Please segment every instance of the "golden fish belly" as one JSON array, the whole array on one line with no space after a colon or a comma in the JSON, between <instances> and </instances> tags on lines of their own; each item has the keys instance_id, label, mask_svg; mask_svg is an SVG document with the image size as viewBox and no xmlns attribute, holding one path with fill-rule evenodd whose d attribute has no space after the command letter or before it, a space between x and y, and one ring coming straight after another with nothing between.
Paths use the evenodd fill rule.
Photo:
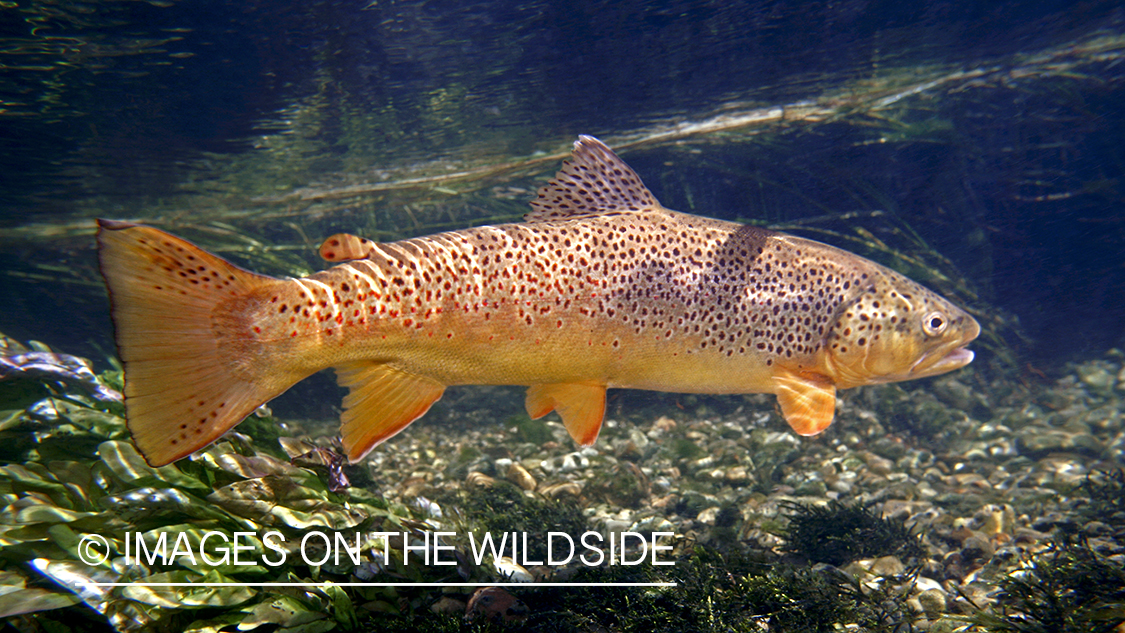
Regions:
<instances>
[{"instance_id":1,"label":"golden fish belly","mask_svg":"<svg viewBox=\"0 0 1125 633\"><path fill-rule=\"evenodd\" d=\"M484 327L480 319L453 316L416 329L392 331L385 328L359 334L339 350L339 356L332 361L370 359L384 362L413 373L429 376L447 385L477 384L518 385L576 382L594 382L605 386L679 392L738 393L769 391L771 374L766 359L753 352L730 357L724 352L700 350L693 337L639 336L613 323L590 323L591 327L580 328L576 325L529 327L516 315L498 315Z\"/></svg>"}]
</instances>

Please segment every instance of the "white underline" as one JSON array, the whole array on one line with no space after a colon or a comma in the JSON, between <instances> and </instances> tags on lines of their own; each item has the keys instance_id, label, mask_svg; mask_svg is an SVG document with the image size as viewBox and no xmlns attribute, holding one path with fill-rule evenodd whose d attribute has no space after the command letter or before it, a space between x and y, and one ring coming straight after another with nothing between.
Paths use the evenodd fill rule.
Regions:
<instances>
[{"instance_id":1,"label":"white underline","mask_svg":"<svg viewBox=\"0 0 1125 633\"><path fill-rule=\"evenodd\" d=\"M605 582L597 583L539 582L458 583L434 582L339 582L323 581L321 582L273 582L251 583L208 582L130 583L88 583L88 586L101 587L271 587L336 586L343 587L521 587L674 587L679 585L675 582Z\"/></svg>"}]
</instances>

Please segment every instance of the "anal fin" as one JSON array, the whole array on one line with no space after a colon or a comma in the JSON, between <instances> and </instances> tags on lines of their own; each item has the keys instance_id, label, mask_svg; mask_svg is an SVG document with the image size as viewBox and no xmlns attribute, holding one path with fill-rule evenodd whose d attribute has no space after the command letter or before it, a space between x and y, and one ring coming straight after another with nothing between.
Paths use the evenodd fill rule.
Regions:
<instances>
[{"instance_id":1,"label":"anal fin","mask_svg":"<svg viewBox=\"0 0 1125 633\"><path fill-rule=\"evenodd\" d=\"M606 387L602 385L581 383L558 383L531 386L527 393L525 404L530 418L537 419L556 409L562 418L565 427L573 439L582 446L588 446L595 442L603 422L606 405Z\"/></svg>"},{"instance_id":2,"label":"anal fin","mask_svg":"<svg viewBox=\"0 0 1125 633\"><path fill-rule=\"evenodd\" d=\"M783 414L792 429L799 435L810 436L818 434L830 426L833 420L836 401L836 390L835 385L823 378L803 376L785 372L774 377L777 398Z\"/></svg>"},{"instance_id":3,"label":"anal fin","mask_svg":"<svg viewBox=\"0 0 1125 633\"><path fill-rule=\"evenodd\" d=\"M341 417L341 431L344 449L351 463L360 460L378 444L392 437L421 416L443 395L445 385L431 378L403 371L382 363L363 361L335 367L339 385L350 389L343 401L345 409Z\"/></svg>"}]
</instances>

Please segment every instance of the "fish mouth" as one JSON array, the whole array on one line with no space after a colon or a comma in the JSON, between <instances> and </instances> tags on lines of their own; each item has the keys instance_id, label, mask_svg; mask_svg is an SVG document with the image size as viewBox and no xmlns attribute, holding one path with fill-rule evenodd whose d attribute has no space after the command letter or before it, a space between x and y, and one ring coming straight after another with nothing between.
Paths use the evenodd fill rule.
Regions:
<instances>
[{"instance_id":1,"label":"fish mouth","mask_svg":"<svg viewBox=\"0 0 1125 633\"><path fill-rule=\"evenodd\" d=\"M967 365L974 359L975 355L973 351L963 347L959 347L938 358L934 362L927 363L928 357L921 359L910 371L911 377L918 378L943 374L958 369Z\"/></svg>"}]
</instances>

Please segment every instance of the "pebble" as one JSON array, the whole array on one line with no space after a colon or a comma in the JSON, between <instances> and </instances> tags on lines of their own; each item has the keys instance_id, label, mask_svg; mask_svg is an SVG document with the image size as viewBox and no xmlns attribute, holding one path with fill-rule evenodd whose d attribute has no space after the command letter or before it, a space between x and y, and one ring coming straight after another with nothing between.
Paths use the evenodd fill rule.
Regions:
<instances>
[{"instance_id":1,"label":"pebble","mask_svg":"<svg viewBox=\"0 0 1125 633\"><path fill-rule=\"evenodd\" d=\"M430 608L431 612L438 614L456 614L458 615L466 613L467 605L465 602L451 598L446 596L434 603Z\"/></svg>"},{"instance_id":2,"label":"pebble","mask_svg":"<svg viewBox=\"0 0 1125 633\"><path fill-rule=\"evenodd\" d=\"M634 523L629 527L629 531L637 532L643 535L648 535L655 532L676 534L676 526L666 518L658 516L648 516Z\"/></svg>"},{"instance_id":3,"label":"pebble","mask_svg":"<svg viewBox=\"0 0 1125 633\"><path fill-rule=\"evenodd\" d=\"M495 561L493 565L500 577L512 582L530 583L535 580L533 575L525 568L517 563L510 557L505 556Z\"/></svg>"},{"instance_id":4,"label":"pebble","mask_svg":"<svg viewBox=\"0 0 1125 633\"><path fill-rule=\"evenodd\" d=\"M474 471L475 472L470 472L466 478L466 485L471 486L490 487L495 484L495 479L482 473Z\"/></svg>"},{"instance_id":5,"label":"pebble","mask_svg":"<svg viewBox=\"0 0 1125 633\"><path fill-rule=\"evenodd\" d=\"M702 524L709 525L714 525L721 509L717 506L712 506L701 511L696 517L696 521Z\"/></svg>"},{"instance_id":6,"label":"pebble","mask_svg":"<svg viewBox=\"0 0 1125 633\"><path fill-rule=\"evenodd\" d=\"M561 482L544 486L539 489L540 494L551 499L557 499L565 497L577 497L581 495L582 491L582 485L576 482Z\"/></svg>"},{"instance_id":7,"label":"pebble","mask_svg":"<svg viewBox=\"0 0 1125 633\"><path fill-rule=\"evenodd\" d=\"M905 566L900 559L894 556L886 556L875 559L871 564L869 570L874 574L881 576L888 576L902 574L905 570Z\"/></svg>"},{"instance_id":8,"label":"pebble","mask_svg":"<svg viewBox=\"0 0 1125 633\"><path fill-rule=\"evenodd\" d=\"M571 453L563 457L561 462L558 467L559 471L564 473L586 468L590 465L587 457L579 453Z\"/></svg>"},{"instance_id":9,"label":"pebble","mask_svg":"<svg viewBox=\"0 0 1125 633\"><path fill-rule=\"evenodd\" d=\"M517 462L513 462L508 466L505 478L522 489L528 491L534 491L538 485L536 480L526 468Z\"/></svg>"},{"instance_id":10,"label":"pebble","mask_svg":"<svg viewBox=\"0 0 1125 633\"><path fill-rule=\"evenodd\" d=\"M1096 394L1103 397L1109 397L1111 394L1116 381L1114 375L1103 365L1090 364L1081 366L1077 369L1080 380Z\"/></svg>"},{"instance_id":11,"label":"pebble","mask_svg":"<svg viewBox=\"0 0 1125 633\"><path fill-rule=\"evenodd\" d=\"M922 610L930 620L938 619L946 610L946 595L944 591L940 589L928 589L918 594L918 601Z\"/></svg>"},{"instance_id":12,"label":"pebble","mask_svg":"<svg viewBox=\"0 0 1125 633\"><path fill-rule=\"evenodd\" d=\"M486 620L496 620L506 623L515 623L526 619L529 610L523 603L502 587L484 587L476 591L468 602L465 618L470 621L479 617Z\"/></svg>"}]
</instances>

